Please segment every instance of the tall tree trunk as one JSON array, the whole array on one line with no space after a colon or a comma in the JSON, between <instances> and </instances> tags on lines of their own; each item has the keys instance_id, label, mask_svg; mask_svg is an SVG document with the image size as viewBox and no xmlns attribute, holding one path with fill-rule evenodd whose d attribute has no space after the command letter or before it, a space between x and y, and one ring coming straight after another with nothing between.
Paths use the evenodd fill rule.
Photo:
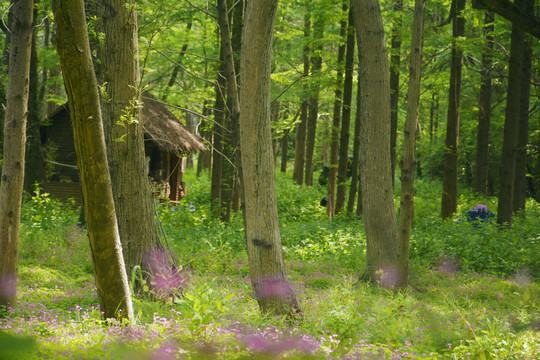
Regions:
<instances>
[{"instance_id":1,"label":"tall tree trunk","mask_svg":"<svg viewBox=\"0 0 540 360\"><path fill-rule=\"evenodd\" d=\"M237 175L236 171L238 162L234 161L237 148L236 128L239 114L239 99L234 56L231 39L231 31L230 27L226 0L218 0L218 18L220 26L221 42L221 48L224 52L223 61L223 76L226 81L227 97L225 118L226 130L223 135L223 153L230 160L223 163L221 190L221 219L224 221L229 221L231 216L233 197L233 192L237 183Z\"/></svg>"},{"instance_id":2,"label":"tall tree trunk","mask_svg":"<svg viewBox=\"0 0 540 360\"><path fill-rule=\"evenodd\" d=\"M390 69L390 88L391 93L390 97L391 109L391 136L390 140L391 156L392 178L395 182L396 153L396 146L399 108L400 84L400 71L401 49L401 38L402 24L403 0L396 0L394 4L394 10L397 14L395 16L395 22L392 28L391 48Z\"/></svg>"},{"instance_id":3,"label":"tall tree trunk","mask_svg":"<svg viewBox=\"0 0 540 360\"><path fill-rule=\"evenodd\" d=\"M409 71L409 81L407 109L407 114L404 132L404 146L403 159L401 163L401 194L400 205L399 236L400 251L403 273L404 278L403 283L407 285L408 279L409 251L411 230L414 214L414 184L415 168L416 134L420 94L420 88L422 57L423 27L424 9L425 9L424 0L415 0L415 5L412 40Z\"/></svg>"},{"instance_id":4,"label":"tall tree trunk","mask_svg":"<svg viewBox=\"0 0 540 360\"><path fill-rule=\"evenodd\" d=\"M481 85L479 99L479 117L477 135L476 173L475 180L475 191L487 197L488 191L489 150L489 135L491 115L492 72L492 60L491 53L493 48L494 14L486 11L484 21L484 33L486 44L482 53L482 64Z\"/></svg>"},{"instance_id":5,"label":"tall tree trunk","mask_svg":"<svg viewBox=\"0 0 540 360\"><path fill-rule=\"evenodd\" d=\"M389 66L380 6L378 0L352 0L352 7L357 34L361 88L361 100L358 108L364 118L361 131L361 150L360 164L362 197L367 245L367 262L366 277L382 286L389 287L401 287L405 280L400 255L397 234L397 225L393 195L393 186L391 177L390 146L390 103Z\"/></svg>"},{"instance_id":6,"label":"tall tree trunk","mask_svg":"<svg viewBox=\"0 0 540 360\"><path fill-rule=\"evenodd\" d=\"M28 106L28 113L26 129L26 137L25 164L24 169L25 173L24 178L24 190L29 193L33 193L35 183L43 183L45 176L44 160L42 154L41 148L40 127L40 112L38 95L39 91L38 65L36 41L36 28L33 26L31 58L30 65L29 91ZM35 22L38 14L37 8L34 8L33 18Z\"/></svg>"},{"instance_id":7,"label":"tall tree trunk","mask_svg":"<svg viewBox=\"0 0 540 360\"><path fill-rule=\"evenodd\" d=\"M527 147L529 139L529 114L530 96L531 78L532 72L531 68L532 62L532 50L531 45L532 39L530 34L525 34L522 64L522 74L520 99L519 120L519 128L517 138L517 144L514 187L513 204L513 213L525 210L528 186L527 185ZM534 0L526 0L524 5L527 13L534 13Z\"/></svg>"},{"instance_id":8,"label":"tall tree trunk","mask_svg":"<svg viewBox=\"0 0 540 360\"><path fill-rule=\"evenodd\" d=\"M279 231L274 160L273 156L270 120L270 93L271 49L273 29L277 6L277 0L252 0L247 3L242 43L240 84L242 84L240 98L240 131L245 199L245 226L250 273L251 279L260 308L264 313L291 314L297 306L296 298L286 279L286 273Z\"/></svg>"},{"instance_id":9,"label":"tall tree trunk","mask_svg":"<svg viewBox=\"0 0 540 360\"><path fill-rule=\"evenodd\" d=\"M138 265L148 266L142 262L158 248L162 248L154 218L153 197L146 169L144 142L144 132L140 115L141 89L138 56L137 19L136 0L110 0L106 6L101 6L99 28L106 36L99 49L100 66L98 71L106 94L101 103L103 122L112 187L119 230L126 268L130 272Z\"/></svg>"},{"instance_id":10,"label":"tall tree trunk","mask_svg":"<svg viewBox=\"0 0 540 360\"><path fill-rule=\"evenodd\" d=\"M356 213L357 216L361 216L363 211L361 206L362 200L359 169L360 171L360 151L362 115L358 108L355 117L355 127L353 139L353 147L351 181L347 209L348 214L352 214L356 203L357 206ZM357 103L360 103L360 80L358 81L357 98Z\"/></svg>"},{"instance_id":11,"label":"tall tree trunk","mask_svg":"<svg viewBox=\"0 0 540 360\"><path fill-rule=\"evenodd\" d=\"M131 296L124 264L115 211L106 151L101 115L97 81L94 73L87 31L83 0L54 0L53 8L57 30L56 46L59 56L70 106L77 160L81 179L84 207L93 259L96 284L101 310L105 319L114 317L132 320L133 316Z\"/></svg>"},{"instance_id":12,"label":"tall tree trunk","mask_svg":"<svg viewBox=\"0 0 540 360\"><path fill-rule=\"evenodd\" d=\"M222 209L221 202L221 188L223 163L225 161L223 154L223 133L226 131L224 127L225 117L225 91L226 85L225 78L221 75L223 72L223 58L223 48L220 52L220 56L221 64L217 73L217 79L215 87L216 97L214 108L213 144L212 159L212 163L210 207L213 218L221 218Z\"/></svg>"},{"instance_id":13,"label":"tall tree trunk","mask_svg":"<svg viewBox=\"0 0 540 360\"><path fill-rule=\"evenodd\" d=\"M345 40L345 42L340 44L338 50L336 82L334 96L334 104L331 131L330 156L329 165L328 187L327 198L327 213L330 219L335 215L335 196L338 161L339 132L341 120L343 73L343 62L345 58L346 40L347 29L348 25L346 19L342 19L340 26L340 41ZM348 10L347 2L344 2L342 6L344 14L347 14Z\"/></svg>"},{"instance_id":14,"label":"tall tree trunk","mask_svg":"<svg viewBox=\"0 0 540 360\"><path fill-rule=\"evenodd\" d=\"M308 99L308 114L306 136L305 169L304 183L308 186L313 186L314 161L314 156L318 117L319 113L319 95L320 87L319 78L322 65L322 58L320 54L322 53L322 45L321 40L323 36L324 28L324 22L321 16L318 16L315 20L313 30L313 38L316 39L315 48L310 60L311 66L311 78Z\"/></svg>"},{"instance_id":15,"label":"tall tree trunk","mask_svg":"<svg viewBox=\"0 0 540 360\"><path fill-rule=\"evenodd\" d=\"M4 122L4 132L2 174L0 187L0 306L15 306L17 283L18 253L20 221L24 174L26 129L26 125L29 91L29 78L32 36L33 0L20 0L12 4L10 11L13 20L10 24L11 38L9 53L8 81L6 108L6 116Z\"/></svg>"},{"instance_id":16,"label":"tall tree trunk","mask_svg":"<svg viewBox=\"0 0 540 360\"><path fill-rule=\"evenodd\" d=\"M347 39L346 51L345 70L344 93L343 99L341 131L340 135L339 156L337 179L337 190L335 212L338 213L344 208L346 196L349 161L348 148L349 150L349 137L352 99L354 58L355 46L352 13L349 19L349 29Z\"/></svg>"},{"instance_id":17,"label":"tall tree trunk","mask_svg":"<svg viewBox=\"0 0 540 360\"><path fill-rule=\"evenodd\" d=\"M310 64L309 57L311 50L309 43L311 28L311 22L310 13L307 8L304 17L304 43L302 59L303 59L303 75L305 79L303 89L303 98L302 107L300 115L300 122L297 129L295 149L295 161L294 165L293 178L298 185L304 185L304 179L305 158L306 142L306 138L308 115L308 100L307 102L309 87L307 84L308 80Z\"/></svg>"},{"instance_id":18,"label":"tall tree trunk","mask_svg":"<svg viewBox=\"0 0 540 360\"><path fill-rule=\"evenodd\" d=\"M512 222L516 159L517 145L517 141L519 132L520 104L522 86L521 84L523 72L522 67L523 60L525 39L523 30L513 23L512 29L507 92L507 101L502 152L501 157L500 190L498 204L498 223L510 226ZM522 8L525 0L517 0L515 4Z\"/></svg>"},{"instance_id":19,"label":"tall tree trunk","mask_svg":"<svg viewBox=\"0 0 540 360\"><path fill-rule=\"evenodd\" d=\"M441 211L441 217L444 219L449 217L456 212L457 208L458 174L458 142L459 134L460 104L462 72L463 49L458 43L458 39L464 36L465 26L465 20L462 13L465 7L465 0L454 0L455 4L453 7L453 37L449 95L445 146L444 161L443 188L442 192Z\"/></svg>"}]
</instances>

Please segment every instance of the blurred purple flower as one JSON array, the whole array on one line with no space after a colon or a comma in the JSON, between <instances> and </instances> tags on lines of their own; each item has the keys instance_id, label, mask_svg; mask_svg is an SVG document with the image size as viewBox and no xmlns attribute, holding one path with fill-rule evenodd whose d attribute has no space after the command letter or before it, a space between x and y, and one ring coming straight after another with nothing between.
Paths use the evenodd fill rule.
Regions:
<instances>
[{"instance_id":1,"label":"blurred purple flower","mask_svg":"<svg viewBox=\"0 0 540 360\"><path fill-rule=\"evenodd\" d=\"M449 257L445 257L439 262L439 266L437 268L438 271L443 273L452 274L457 272L459 268L458 262L456 259Z\"/></svg>"},{"instance_id":2,"label":"blurred purple flower","mask_svg":"<svg viewBox=\"0 0 540 360\"><path fill-rule=\"evenodd\" d=\"M317 349L318 345L314 341L309 341L301 337L294 337L283 339L279 339L274 341L270 341L263 336L258 334L246 336L242 339L245 345L249 347L251 351L258 352L264 352L277 355L289 351L294 350L306 353L310 353Z\"/></svg>"},{"instance_id":3,"label":"blurred purple flower","mask_svg":"<svg viewBox=\"0 0 540 360\"><path fill-rule=\"evenodd\" d=\"M175 265L172 264L165 250L161 248L157 248L147 253L143 263L150 274L149 278L150 288L154 291L156 296L161 297L170 297L173 293L182 291L186 287L188 280L188 271L178 270Z\"/></svg>"},{"instance_id":4,"label":"blurred purple flower","mask_svg":"<svg viewBox=\"0 0 540 360\"><path fill-rule=\"evenodd\" d=\"M386 288L393 288L400 285L402 280L401 275L398 269L394 267L390 266L386 266L379 269L376 273L376 278L377 282L381 287Z\"/></svg>"},{"instance_id":5,"label":"blurred purple flower","mask_svg":"<svg viewBox=\"0 0 540 360\"><path fill-rule=\"evenodd\" d=\"M0 276L0 295L3 297L9 298L15 296L16 292L17 281L16 274L10 273Z\"/></svg>"},{"instance_id":6,"label":"blurred purple flower","mask_svg":"<svg viewBox=\"0 0 540 360\"><path fill-rule=\"evenodd\" d=\"M255 297L258 299L289 299L292 295L292 288L290 284L285 277L281 276L271 277L261 278L256 282L255 291Z\"/></svg>"}]
</instances>

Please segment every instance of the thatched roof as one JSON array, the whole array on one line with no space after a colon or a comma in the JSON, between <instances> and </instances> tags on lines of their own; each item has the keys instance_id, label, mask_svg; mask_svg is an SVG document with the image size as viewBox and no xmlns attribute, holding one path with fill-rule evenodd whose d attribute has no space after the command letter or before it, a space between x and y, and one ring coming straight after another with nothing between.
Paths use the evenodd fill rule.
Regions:
<instances>
[{"instance_id":1,"label":"thatched roof","mask_svg":"<svg viewBox=\"0 0 540 360\"><path fill-rule=\"evenodd\" d=\"M184 155L198 151L204 151L208 149L199 138L184 127L170 110L161 102L148 92L143 92L141 99L143 103L142 114L142 121L145 131L145 135L158 145L162 150L180 155Z\"/></svg>"},{"instance_id":2,"label":"thatched roof","mask_svg":"<svg viewBox=\"0 0 540 360\"><path fill-rule=\"evenodd\" d=\"M175 154L179 156L185 155L199 151L206 151L207 147L199 138L184 127L173 113L161 102L148 92L143 92L141 99L143 103L142 112L142 123L145 133L145 138L151 141L164 151ZM69 111L68 103L60 106L48 116L48 120L53 118L63 111Z\"/></svg>"}]
</instances>

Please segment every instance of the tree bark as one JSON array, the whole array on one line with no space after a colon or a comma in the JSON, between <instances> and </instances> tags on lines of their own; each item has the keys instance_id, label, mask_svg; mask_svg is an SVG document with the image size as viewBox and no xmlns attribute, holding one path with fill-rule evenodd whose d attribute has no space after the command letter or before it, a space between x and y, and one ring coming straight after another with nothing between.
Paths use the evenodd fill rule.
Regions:
<instances>
[{"instance_id":1,"label":"tree bark","mask_svg":"<svg viewBox=\"0 0 540 360\"><path fill-rule=\"evenodd\" d=\"M403 0L396 0L394 6L394 10L397 14L392 29L390 68L390 86L391 92L390 96L391 108L391 137L390 142L391 152L392 178L395 182L396 152L397 129L398 125L399 104L400 90L400 71L401 49L401 38L402 24Z\"/></svg>"},{"instance_id":2,"label":"tree bark","mask_svg":"<svg viewBox=\"0 0 540 360\"><path fill-rule=\"evenodd\" d=\"M355 43L352 14L349 18L349 29L347 39L346 52L345 71L344 91L342 113L342 121L340 137L339 156L337 179L337 190L335 212L338 213L344 208L346 197L349 161L349 156L348 152L349 146L349 139L351 112L353 81Z\"/></svg>"},{"instance_id":3,"label":"tree bark","mask_svg":"<svg viewBox=\"0 0 540 360\"><path fill-rule=\"evenodd\" d=\"M303 91L303 99L300 117L300 122L297 129L295 149L295 158L293 174L293 178L298 185L304 185L304 179L305 157L307 124L308 114L308 103L307 99L308 87L304 82ZM303 75L306 80L309 75L309 67L310 69L309 55L311 51L309 43L311 28L311 22L310 13L306 8L306 12L304 16L304 43L302 60L303 58Z\"/></svg>"},{"instance_id":4,"label":"tree bark","mask_svg":"<svg viewBox=\"0 0 540 360\"><path fill-rule=\"evenodd\" d=\"M532 68L532 47L531 49L532 40L530 35L524 33L524 44L522 64L522 74L519 115L519 128L517 138L517 146L515 172L514 177L515 177L513 203L513 212L517 213L525 210L528 186L527 181L527 147L529 139L529 117L530 95ZM534 0L525 0L523 6L527 12L534 13Z\"/></svg>"},{"instance_id":5,"label":"tree bark","mask_svg":"<svg viewBox=\"0 0 540 360\"><path fill-rule=\"evenodd\" d=\"M55 0L52 4L57 28L56 43L70 105L78 167L80 173L85 213L93 260L97 291L104 318L119 318L133 319L133 314L130 291L125 269L119 235L106 153L97 83L92 62L86 24L84 5L82 0Z\"/></svg>"},{"instance_id":6,"label":"tree bark","mask_svg":"<svg viewBox=\"0 0 540 360\"><path fill-rule=\"evenodd\" d=\"M273 157L270 118L270 84L272 35L278 0L252 0L247 3L242 40L240 84L242 84L240 96L240 136L245 202L245 226L249 266L251 279L259 305L263 313L290 314L296 309L297 304L295 296L290 285L288 284L279 231L274 159Z\"/></svg>"},{"instance_id":7,"label":"tree bark","mask_svg":"<svg viewBox=\"0 0 540 360\"><path fill-rule=\"evenodd\" d=\"M456 212L457 208L458 174L458 147L460 112L460 103L462 76L463 49L457 42L459 38L464 36L465 24L465 20L462 13L465 7L465 0L454 0L456 4L453 15L453 38L449 95L447 119L446 138L445 143L443 183L441 207L441 216L444 220Z\"/></svg>"},{"instance_id":8,"label":"tree bark","mask_svg":"<svg viewBox=\"0 0 540 360\"><path fill-rule=\"evenodd\" d=\"M102 115L112 187L119 230L126 268L129 273L138 265L144 265L143 260L157 249L162 248L154 218L153 197L146 169L144 142L144 134L140 113L142 88L140 82L138 55L137 20L136 0L110 0L106 6L101 6L100 11L99 30L106 34L105 38L98 48L100 61L99 69L100 81L107 94L101 99Z\"/></svg>"},{"instance_id":9,"label":"tree bark","mask_svg":"<svg viewBox=\"0 0 540 360\"><path fill-rule=\"evenodd\" d=\"M479 117L477 133L476 175L475 178L475 191L479 194L487 196L488 192L489 153L489 135L491 115L492 74L492 59L491 54L493 47L494 15L490 12L486 12L484 22L484 33L486 44L482 53L482 64L481 85L479 97Z\"/></svg>"},{"instance_id":10,"label":"tree bark","mask_svg":"<svg viewBox=\"0 0 540 360\"><path fill-rule=\"evenodd\" d=\"M24 180L24 190L29 193L34 193L34 188L36 183L43 183L45 176L44 160L42 154L40 132L40 120L41 120L38 95L39 91L38 65L36 39L36 28L33 24L32 37L29 86L28 111L26 130L25 171ZM35 22L39 11L35 7L33 17Z\"/></svg>"},{"instance_id":11,"label":"tree bark","mask_svg":"<svg viewBox=\"0 0 540 360\"><path fill-rule=\"evenodd\" d=\"M339 132L341 120L343 73L343 62L345 58L346 40L347 29L348 25L346 21L342 19L340 26L340 41L345 40L345 43L340 43L338 50L336 82L335 86L333 116L332 120L331 133L329 168L327 200L327 213L330 219L334 217L335 211L336 180L337 176L338 160ZM347 2L344 2L342 8L345 15L348 11L348 7Z\"/></svg>"},{"instance_id":12,"label":"tree bark","mask_svg":"<svg viewBox=\"0 0 540 360\"><path fill-rule=\"evenodd\" d=\"M324 28L324 23L322 17L320 16L315 19L313 30L313 36L315 40L315 48L310 60L311 70L310 88L308 94L308 114L306 134L305 167L304 183L308 186L313 186L314 158L315 144L319 111L319 95L320 87L319 78L322 65L322 58L320 55L322 52L322 45L321 40L323 36Z\"/></svg>"},{"instance_id":13,"label":"tree bark","mask_svg":"<svg viewBox=\"0 0 540 360\"><path fill-rule=\"evenodd\" d=\"M11 41L9 54L8 83L6 105L6 116L4 122L4 133L2 174L0 187L0 306L15 306L17 283L18 253L20 221L24 175L26 128L29 88L29 78L32 36L33 0L20 0L12 4L10 12L11 20Z\"/></svg>"},{"instance_id":14,"label":"tree bark","mask_svg":"<svg viewBox=\"0 0 540 360\"><path fill-rule=\"evenodd\" d=\"M399 233L400 255L403 263L400 269L403 269L403 283L407 285L408 279L409 249L412 224L414 216L414 186L415 168L416 136L420 95L422 55L424 5L424 0L416 0L415 5L412 40L409 70L409 80L407 110L407 114L404 132L404 147L403 158L401 164L401 197L400 202Z\"/></svg>"},{"instance_id":15,"label":"tree bark","mask_svg":"<svg viewBox=\"0 0 540 360\"><path fill-rule=\"evenodd\" d=\"M389 66L380 6L378 0L352 0L352 7L355 26L357 33L361 87L361 96L359 110L364 118L361 131L360 173L367 247L367 267L365 276L381 286L393 288L402 286L404 281L397 234L397 225L393 195L393 186L391 177L390 140L390 101Z\"/></svg>"},{"instance_id":16,"label":"tree bark","mask_svg":"<svg viewBox=\"0 0 540 360\"><path fill-rule=\"evenodd\" d=\"M507 102L505 118L503 144L501 156L500 190L499 195L497 217L498 215L498 224L510 226L512 222L513 210L513 201L515 181L516 157L519 128L520 108L523 68L523 60L525 39L523 30L513 23L512 29L508 79L507 92ZM517 0L516 2L521 8L525 0Z\"/></svg>"}]
</instances>

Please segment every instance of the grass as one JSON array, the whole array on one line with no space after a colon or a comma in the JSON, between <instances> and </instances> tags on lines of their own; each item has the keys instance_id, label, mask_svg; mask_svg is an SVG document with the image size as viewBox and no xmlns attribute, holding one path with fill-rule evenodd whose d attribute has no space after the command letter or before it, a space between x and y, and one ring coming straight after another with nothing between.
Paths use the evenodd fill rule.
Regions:
<instances>
[{"instance_id":1,"label":"grass","mask_svg":"<svg viewBox=\"0 0 540 360\"><path fill-rule=\"evenodd\" d=\"M160 206L160 217L170 245L184 267L192 269L189 285L184 292L166 302L152 302L145 298L134 298L136 320L131 324L102 321L93 280L89 246L84 232L76 224L79 213L42 195L25 199L21 237L18 301L15 307L4 309L0 324L0 359L286 359L540 359L540 286L535 280L540 229L538 204L529 202L527 212L517 219L512 229L501 231L492 223L479 228L461 220L463 212L479 201L470 194L462 194L462 206L455 218L448 221L438 220L438 183L421 180L417 184L416 216L411 247L411 267L410 286L406 291L396 293L356 281L365 261L365 241L361 219L350 218L344 214L329 221L318 203L324 192L322 188L299 188L285 176L278 174L280 223L285 255L291 283L300 301L302 316L285 318L260 315L249 281L241 217L236 215L228 225L208 217L208 180L188 174L189 196L177 207ZM192 212L187 208L191 201L197 209ZM493 199L487 199L488 206L494 208Z\"/></svg>"}]
</instances>

